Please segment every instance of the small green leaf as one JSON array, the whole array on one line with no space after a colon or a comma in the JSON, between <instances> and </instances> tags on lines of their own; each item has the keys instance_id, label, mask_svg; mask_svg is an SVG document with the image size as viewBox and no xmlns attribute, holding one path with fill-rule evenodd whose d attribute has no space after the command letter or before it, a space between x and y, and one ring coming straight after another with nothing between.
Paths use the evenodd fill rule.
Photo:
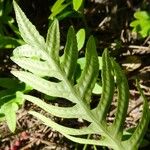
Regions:
<instances>
[{"instance_id":1,"label":"small green leaf","mask_svg":"<svg viewBox=\"0 0 150 150\"><path fill-rule=\"evenodd\" d=\"M78 51L81 50L84 45L85 41L85 29L80 29L77 33L76 35L77 39L77 43Z\"/></svg>"},{"instance_id":2,"label":"small green leaf","mask_svg":"<svg viewBox=\"0 0 150 150\"><path fill-rule=\"evenodd\" d=\"M88 139L77 137L71 136L67 134L63 134L64 136L73 141L81 144L87 144L92 145L103 146L107 145L111 147L113 147L113 145L111 145L111 143L106 142L108 141L102 140L98 140Z\"/></svg>"},{"instance_id":3,"label":"small green leaf","mask_svg":"<svg viewBox=\"0 0 150 150\"><path fill-rule=\"evenodd\" d=\"M57 19L60 21L70 16L71 16L75 15L73 10L72 10L67 9L65 10L57 16Z\"/></svg>"},{"instance_id":4,"label":"small green leaf","mask_svg":"<svg viewBox=\"0 0 150 150\"><path fill-rule=\"evenodd\" d=\"M145 20L146 19L150 19L150 13L149 15L147 11L138 11L134 13L134 17L137 19L141 19Z\"/></svg>"},{"instance_id":5,"label":"small green leaf","mask_svg":"<svg viewBox=\"0 0 150 150\"><path fill-rule=\"evenodd\" d=\"M78 11L81 6L82 6L83 0L73 0L73 7L75 11Z\"/></svg>"},{"instance_id":6,"label":"small green leaf","mask_svg":"<svg viewBox=\"0 0 150 150\"><path fill-rule=\"evenodd\" d=\"M12 132L14 132L16 128L16 112L18 109L18 105L16 103L12 102L8 103L7 103L2 106L2 111L5 115L6 120L9 128Z\"/></svg>"},{"instance_id":7,"label":"small green leaf","mask_svg":"<svg viewBox=\"0 0 150 150\"><path fill-rule=\"evenodd\" d=\"M61 8L60 7L64 2L66 0L57 0L54 4L52 8L51 7L51 11L55 11L57 8Z\"/></svg>"},{"instance_id":8,"label":"small green leaf","mask_svg":"<svg viewBox=\"0 0 150 150\"><path fill-rule=\"evenodd\" d=\"M70 6L70 2L66 3L65 2L64 4L65 0L57 0L52 7L51 10L52 13L49 18L53 20L57 15L61 13L64 9L68 7L69 4Z\"/></svg>"},{"instance_id":9,"label":"small green leaf","mask_svg":"<svg viewBox=\"0 0 150 150\"><path fill-rule=\"evenodd\" d=\"M133 27L133 31L139 33L144 39L145 37L150 35L150 26L149 28L150 20L150 14L146 11L139 11L134 13L135 20L133 20L130 24L131 27Z\"/></svg>"},{"instance_id":10,"label":"small green leaf","mask_svg":"<svg viewBox=\"0 0 150 150\"><path fill-rule=\"evenodd\" d=\"M18 105L22 105L24 102L23 92L19 91L16 92L16 97L14 102L18 104Z\"/></svg>"}]
</instances>

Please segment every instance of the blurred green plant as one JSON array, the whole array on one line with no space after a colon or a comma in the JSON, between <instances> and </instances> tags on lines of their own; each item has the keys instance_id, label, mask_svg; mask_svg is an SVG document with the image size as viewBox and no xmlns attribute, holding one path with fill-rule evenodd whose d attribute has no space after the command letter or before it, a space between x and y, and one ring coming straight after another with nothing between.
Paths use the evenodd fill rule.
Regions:
<instances>
[{"instance_id":1,"label":"blurred green plant","mask_svg":"<svg viewBox=\"0 0 150 150\"><path fill-rule=\"evenodd\" d=\"M19 81L15 79L11 78L0 78L0 121L2 121L6 120L7 123L10 130L10 131L14 132L16 128L16 113L20 105L21 106L23 103L24 101L21 96L20 98L18 91L19 92L25 93L31 90L31 87L27 86L26 84L22 83Z\"/></svg>"},{"instance_id":2,"label":"blurred green plant","mask_svg":"<svg viewBox=\"0 0 150 150\"><path fill-rule=\"evenodd\" d=\"M15 22L12 16L11 17L13 9L12 8L12 0L0 0L0 49L15 48L17 46L22 44L23 42L23 41L20 36L20 34L17 27L15 26Z\"/></svg>"},{"instance_id":3,"label":"blurred green plant","mask_svg":"<svg viewBox=\"0 0 150 150\"><path fill-rule=\"evenodd\" d=\"M0 121L6 121L10 131L14 132L16 128L16 112L21 105L23 104L23 100L17 93L18 91L23 92L25 92L29 90L29 86L28 88L24 83L19 83L21 82L17 80L12 78L8 78L4 77L6 78L0 78ZM0 49L9 49L14 48L24 43L22 39L21 38L18 28L15 25L15 21L13 18L12 0L0 0Z\"/></svg>"},{"instance_id":4,"label":"blurred green plant","mask_svg":"<svg viewBox=\"0 0 150 150\"><path fill-rule=\"evenodd\" d=\"M84 46L86 35L85 37L86 33L89 34L89 29L85 18L84 11L84 0L56 0L56 1L51 8L51 15L49 17L50 21L50 25L53 19L54 20L56 17L58 20L62 20L68 17L75 18L73 17L80 18L82 20L85 26L85 29L83 28L78 31L76 35L77 36L78 50L82 50L80 49Z\"/></svg>"},{"instance_id":5,"label":"blurred green plant","mask_svg":"<svg viewBox=\"0 0 150 150\"><path fill-rule=\"evenodd\" d=\"M53 5L51 8L51 16L50 14L49 19L53 20L53 19L57 18L57 19L61 20L69 16L76 16L81 17L79 16L83 13L80 13L84 10L83 9L84 0L57 0Z\"/></svg>"},{"instance_id":6,"label":"blurred green plant","mask_svg":"<svg viewBox=\"0 0 150 150\"><path fill-rule=\"evenodd\" d=\"M143 38L144 38L150 35L150 13L146 11L138 11L134 13L135 20L133 20L130 24L131 27L133 27L133 30L131 31L139 33L139 35Z\"/></svg>"},{"instance_id":7,"label":"blurred green plant","mask_svg":"<svg viewBox=\"0 0 150 150\"><path fill-rule=\"evenodd\" d=\"M73 0L73 7L75 11L79 11L79 9L83 6L84 2L84 0Z\"/></svg>"}]
</instances>

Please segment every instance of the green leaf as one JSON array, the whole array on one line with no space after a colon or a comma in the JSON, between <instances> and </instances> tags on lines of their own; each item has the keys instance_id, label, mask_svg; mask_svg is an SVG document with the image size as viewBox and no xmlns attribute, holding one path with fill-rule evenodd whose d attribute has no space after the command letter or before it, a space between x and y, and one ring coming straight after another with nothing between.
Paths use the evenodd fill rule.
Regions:
<instances>
[{"instance_id":1,"label":"green leaf","mask_svg":"<svg viewBox=\"0 0 150 150\"><path fill-rule=\"evenodd\" d=\"M116 79L116 81L118 88L118 100L117 109L114 122L113 123L112 127L110 127L111 132L113 130L114 137L117 138L121 138L123 133L123 127L125 120L127 112L128 105L129 101L129 89L127 80L121 69L117 63L113 60L111 61L113 66Z\"/></svg>"},{"instance_id":2,"label":"green leaf","mask_svg":"<svg viewBox=\"0 0 150 150\"><path fill-rule=\"evenodd\" d=\"M78 11L81 6L83 2L83 0L73 0L73 7L75 11Z\"/></svg>"},{"instance_id":3,"label":"green leaf","mask_svg":"<svg viewBox=\"0 0 150 150\"><path fill-rule=\"evenodd\" d=\"M68 17L70 17L74 16L74 11L73 10L65 9L64 11L57 16L57 19L60 21Z\"/></svg>"},{"instance_id":4,"label":"green leaf","mask_svg":"<svg viewBox=\"0 0 150 150\"><path fill-rule=\"evenodd\" d=\"M61 65L67 76L69 80L72 80L75 72L77 59L78 56L77 45L76 37L73 27L70 27L67 35L67 41L65 46L64 53L62 57L62 60Z\"/></svg>"},{"instance_id":5,"label":"green leaf","mask_svg":"<svg viewBox=\"0 0 150 150\"><path fill-rule=\"evenodd\" d=\"M65 3L64 4L65 0L57 0L52 7L51 10L52 13L49 18L53 20L54 18L64 10L65 10L66 7L69 7L67 6L71 4L69 3L71 2Z\"/></svg>"},{"instance_id":6,"label":"green leaf","mask_svg":"<svg viewBox=\"0 0 150 150\"><path fill-rule=\"evenodd\" d=\"M138 11L134 13L134 17L137 19L141 19L145 20L146 19L150 19L150 14L147 13L149 12L143 11Z\"/></svg>"},{"instance_id":7,"label":"green leaf","mask_svg":"<svg viewBox=\"0 0 150 150\"><path fill-rule=\"evenodd\" d=\"M77 63L80 65L80 69L83 70L85 66L86 60L86 58L84 57L80 57L82 58L78 58ZM102 57L98 56L99 66L99 70L102 70Z\"/></svg>"},{"instance_id":8,"label":"green leaf","mask_svg":"<svg viewBox=\"0 0 150 150\"><path fill-rule=\"evenodd\" d=\"M14 1L13 0L13 5L15 10L16 18L19 28L19 30L23 39L25 42L33 47L43 50L45 50L45 41L44 39L39 33L36 29L34 25L30 22L24 13L20 8L16 2Z\"/></svg>"},{"instance_id":9,"label":"green leaf","mask_svg":"<svg viewBox=\"0 0 150 150\"><path fill-rule=\"evenodd\" d=\"M85 41L85 29L80 29L77 33L76 35L77 39L77 43L78 51L81 50L84 45Z\"/></svg>"},{"instance_id":10,"label":"green leaf","mask_svg":"<svg viewBox=\"0 0 150 150\"><path fill-rule=\"evenodd\" d=\"M144 95L142 91L138 82L137 81L137 86L140 93L143 99L143 110L141 119L139 123L134 132L129 140L125 142L126 145L130 145L129 150L131 150L138 149L138 148L140 145L142 141L144 135L148 127L148 124L150 120L150 113L149 106L147 100L147 99Z\"/></svg>"},{"instance_id":11,"label":"green leaf","mask_svg":"<svg viewBox=\"0 0 150 150\"><path fill-rule=\"evenodd\" d=\"M39 107L46 111L47 112L53 115L58 117L69 118L80 118L88 120L90 119L86 117L86 116L80 107L79 105L78 107L77 103L75 106L69 107L61 107L55 106L48 104L47 104L38 98L28 95L24 95L24 99L25 99L35 104Z\"/></svg>"},{"instance_id":12,"label":"green leaf","mask_svg":"<svg viewBox=\"0 0 150 150\"><path fill-rule=\"evenodd\" d=\"M98 74L98 69L99 67L97 54L96 49L94 38L91 36L88 41L87 43L86 50L86 63L83 71L80 78L79 78L77 86L76 84L76 89L80 94L80 95L84 101L85 100L88 103L90 103L90 96L94 87Z\"/></svg>"},{"instance_id":13,"label":"green leaf","mask_svg":"<svg viewBox=\"0 0 150 150\"><path fill-rule=\"evenodd\" d=\"M150 20L150 14L146 11L139 11L134 13L135 20L133 20L130 24L131 27L133 27L133 31L138 33L142 36L141 37L145 38L145 37L150 35L150 26L149 28Z\"/></svg>"},{"instance_id":14,"label":"green leaf","mask_svg":"<svg viewBox=\"0 0 150 150\"><path fill-rule=\"evenodd\" d=\"M14 89L18 86L19 82L18 80L11 78L0 78L0 87L6 88L9 89Z\"/></svg>"},{"instance_id":15,"label":"green leaf","mask_svg":"<svg viewBox=\"0 0 150 150\"><path fill-rule=\"evenodd\" d=\"M19 80L8 78L0 78L0 86L4 88L4 90L0 90L0 120L2 121L6 120L8 126L11 132L14 132L16 128L16 111L17 111L19 106L23 104L24 100L24 99L20 97L18 93L16 93L19 89L20 91L20 93L25 92L30 89L23 84L18 81Z\"/></svg>"},{"instance_id":16,"label":"green leaf","mask_svg":"<svg viewBox=\"0 0 150 150\"><path fill-rule=\"evenodd\" d=\"M57 63L58 65L59 63L59 54L60 42L60 38L59 27L58 20L55 19L52 23L48 30L46 41L46 49L49 55L53 57L53 58Z\"/></svg>"},{"instance_id":17,"label":"green leaf","mask_svg":"<svg viewBox=\"0 0 150 150\"><path fill-rule=\"evenodd\" d=\"M54 82L48 81L39 77L38 76L31 73L30 73L23 71L12 71L11 73L17 77L22 81L26 83L38 91L39 91L47 95L57 97L61 97L69 99L69 97L72 101L75 99L72 99L71 95L68 89L63 82L56 83Z\"/></svg>"},{"instance_id":18,"label":"green leaf","mask_svg":"<svg viewBox=\"0 0 150 150\"><path fill-rule=\"evenodd\" d=\"M0 93L0 107L1 107L6 103L10 101L15 98L15 96L14 91L10 90L1 90Z\"/></svg>"},{"instance_id":19,"label":"green leaf","mask_svg":"<svg viewBox=\"0 0 150 150\"><path fill-rule=\"evenodd\" d=\"M52 8L51 9L52 12L56 10L57 8L61 8L59 7L63 4L61 3L64 3L65 0L57 0L54 4Z\"/></svg>"},{"instance_id":20,"label":"green leaf","mask_svg":"<svg viewBox=\"0 0 150 150\"><path fill-rule=\"evenodd\" d=\"M88 134L95 133L95 131L93 131L93 126L92 128L89 124L89 127L85 127L80 129L76 129L63 126L56 123L50 119L41 114L34 111L32 111L28 112L42 121L45 123L43 124L47 124L46 125L51 127L54 128L61 133L65 134L74 135L83 135Z\"/></svg>"},{"instance_id":21,"label":"green leaf","mask_svg":"<svg viewBox=\"0 0 150 150\"><path fill-rule=\"evenodd\" d=\"M104 53L103 51L102 62L103 62L102 65L102 93L100 101L95 111L97 115L100 122L105 122L106 117L112 100L114 91L114 78L112 74L112 68L109 55L107 49L105 49Z\"/></svg>"},{"instance_id":22,"label":"green leaf","mask_svg":"<svg viewBox=\"0 0 150 150\"><path fill-rule=\"evenodd\" d=\"M1 49L4 48L8 49L15 48L15 47L20 45L20 41L17 39L11 37L5 36L0 35L0 47Z\"/></svg>"},{"instance_id":23,"label":"green leaf","mask_svg":"<svg viewBox=\"0 0 150 150\"><path fill-rule=\"evenodd\" d=\"M47 55L42 51L36 48L34 48L27 44L20 46L14 49L13 54L13 56L18 57L16 58L22 57L37 58L38 59L47 60Z\"/></svg>"},{"instance_id":24,"label":"green leaf","mask_svg":"<svg viewBox=\"0 0 150 150\"><path fill-rule=\"evenodd\" d=\"M21 67L37 75L42 77L46 76L51 77L58 77L56 78L61 79L60 75L59 75L55 69L51 67L51 69L49 66L47 62L45 61L35 60L37 59L31 58L19 58L11 57L11 61L12 60Z\"/></svg>"},{"instance_id":25,"label":"green leaf","mask_svg":"<svg viewBox=\"0 0 150 150\"><path fill-rule=\"evenodd\" d=\"M14 132L16 128L16 110L18 110L18 105L16 103L12 102L8 103L7 103L2 106L2 111L5 115L6 120L9 128L12 132Z\"/></svg>"},{"instance_id":26,"label":"green leaf","mask_svg":"<svg viewBox=\"0 0 150 150\"><path fill-rule=\"evenodd\" d=\"M102 92L102 87L97 83L96 83L93 89L92 93L95 94L101 94Z\"/></svg>"}]
</instances>

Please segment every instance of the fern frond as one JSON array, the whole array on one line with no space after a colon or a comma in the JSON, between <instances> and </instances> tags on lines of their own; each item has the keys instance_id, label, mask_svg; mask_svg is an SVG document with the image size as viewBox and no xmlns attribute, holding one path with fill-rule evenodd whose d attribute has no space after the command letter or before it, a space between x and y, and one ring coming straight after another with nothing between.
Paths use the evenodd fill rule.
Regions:
<instances>
[{"instance_id":1,"label":"fern frond","mask_svg":"<svg viewBox=\"0 0 150 150\"><path fill-rule=\"evenodd\" d=\"M129 90L127 81L119 66L109 55L107 50L104 51L102 58L102 95L99 104L93 109L90 108L91 97L94 86L98 77L99 65L94 38L91 36L88 41L86 47L86 52L85 57L86 61L85 66L76 84L72 81L75 79L75 70L77 63L77 53L78 55L76 36L73 27L70 27L67 37L67 40L63 56L59 58L59 49L60 37L58 21L54 20L48 31L46 42L44 40L39 34L35 27L31 24L25 15L16 3L14 1L14 6L18 23L21 34L27 45L22 46L14 50L14 55L11 59L27 71L13 71L12 73L22 81L26 83L38 91L47 95L56 97L65 98L73 103L73 107L61 107L48 104L40 99L29 95L23 95L23 98L35 104L47 112L54 116L65 118L80 118L88 121L89 125L82 128L72 128L58 124L51 119L37 112L30 111L29 113L38 118L45 124L55 129L71 140L83 144L92 144L96 145L107 146L115 150L124 150L128 149L130 150L137 149L146 130L149 119L148 120L149 112L148 105L146 100L144 100L143 114L140 122L133 135L126 140L123 140L123 127L127 112L129 97ZM113 97L115 86L116 85L118 92L118 102L117 111L115 115L115 119L112 125L108 125L106 119ZM89 139L80 136L89 134L96 134L100 135L100 139ZM43 76L54 77L59 80L57 82L49 81L49 78L43 78ZM39 70L37 71L38 66Z\"/></svg>"}]
</instances>

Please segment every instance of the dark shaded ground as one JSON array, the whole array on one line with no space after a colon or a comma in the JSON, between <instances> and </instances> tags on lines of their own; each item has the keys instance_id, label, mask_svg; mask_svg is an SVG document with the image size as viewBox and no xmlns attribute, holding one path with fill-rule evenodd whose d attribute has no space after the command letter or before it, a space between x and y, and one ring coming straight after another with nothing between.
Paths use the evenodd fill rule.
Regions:
<instances>
[{"instance_id":1,"label":"dark shaded ground","mask_svg":"<svg viewBox=\"0 0 150 150\"><path fill-rule=\"evenodd\" d=\"M136 126L140 118L142 109L142 101L136 88L135 83L135 77L139 78L141 86L149 101L150 99L150 56L149 39L140 39L132 34L129 25L133 18L133 14L136 10L140 8L145 7L144 4L147 4L145 9L150 8L150 5L148 1L137 1L134 3L130 0L125 1L123 0L106 1L101 2L101 0L87 0L85 4L85 17L87 21L85 22L78 18L66 18L60 22L61 30L61 34L62 44L64 44L68 28L71 24L77 29L83 27L87 24L88 32L96 37L98 52L100 56L105 47L109 48L112 56L116 58L117 62L121 64L128 78L130 89L130 103L128 112L128 116L126 120L126 128L128 128ZM48 128L39 121L29 115L26 111L34 109L42 113L46 113L29 103L25 103L25 104L18 112L17 130L15 134L10 134L6 124L0 124L0 135L2 134L0 141L0 150L68 150L79 150L83 148L83 145L76 144L68 140L58 133L52 129ZM45 35L47 29L48 23L47 19L50 13L49 8L51 2L47 0L44 1L40 0L21 0L20 4L27 15L40 31L42 35ZM1 60L0 65L0 70L6 75L12 67L12 62L8 61L2 62ZM112 103L112 108L108 117L109 123L113 120L116 107L116 102ZM80 126L84 125L84 122L79 122L71 121L69 125L73 126L77 125ZM0 57L4 59L8 60L8 57L4 51ZM150 142L150 128L145 136L145 137ZM55 120L60 122L64 124L68 122L60 119L54 118ZM141 148L142 150L150 148L150 143L147 147ZM94 149L93 146L90 146L86 149L90 150ZM98 150L100 150L103 148L97 147ZM97 95L92 97L97 99ZM121 44L116 44L116 41ZM7 55L10 55L10 51Z\"/></svg>"}]
</instances>

